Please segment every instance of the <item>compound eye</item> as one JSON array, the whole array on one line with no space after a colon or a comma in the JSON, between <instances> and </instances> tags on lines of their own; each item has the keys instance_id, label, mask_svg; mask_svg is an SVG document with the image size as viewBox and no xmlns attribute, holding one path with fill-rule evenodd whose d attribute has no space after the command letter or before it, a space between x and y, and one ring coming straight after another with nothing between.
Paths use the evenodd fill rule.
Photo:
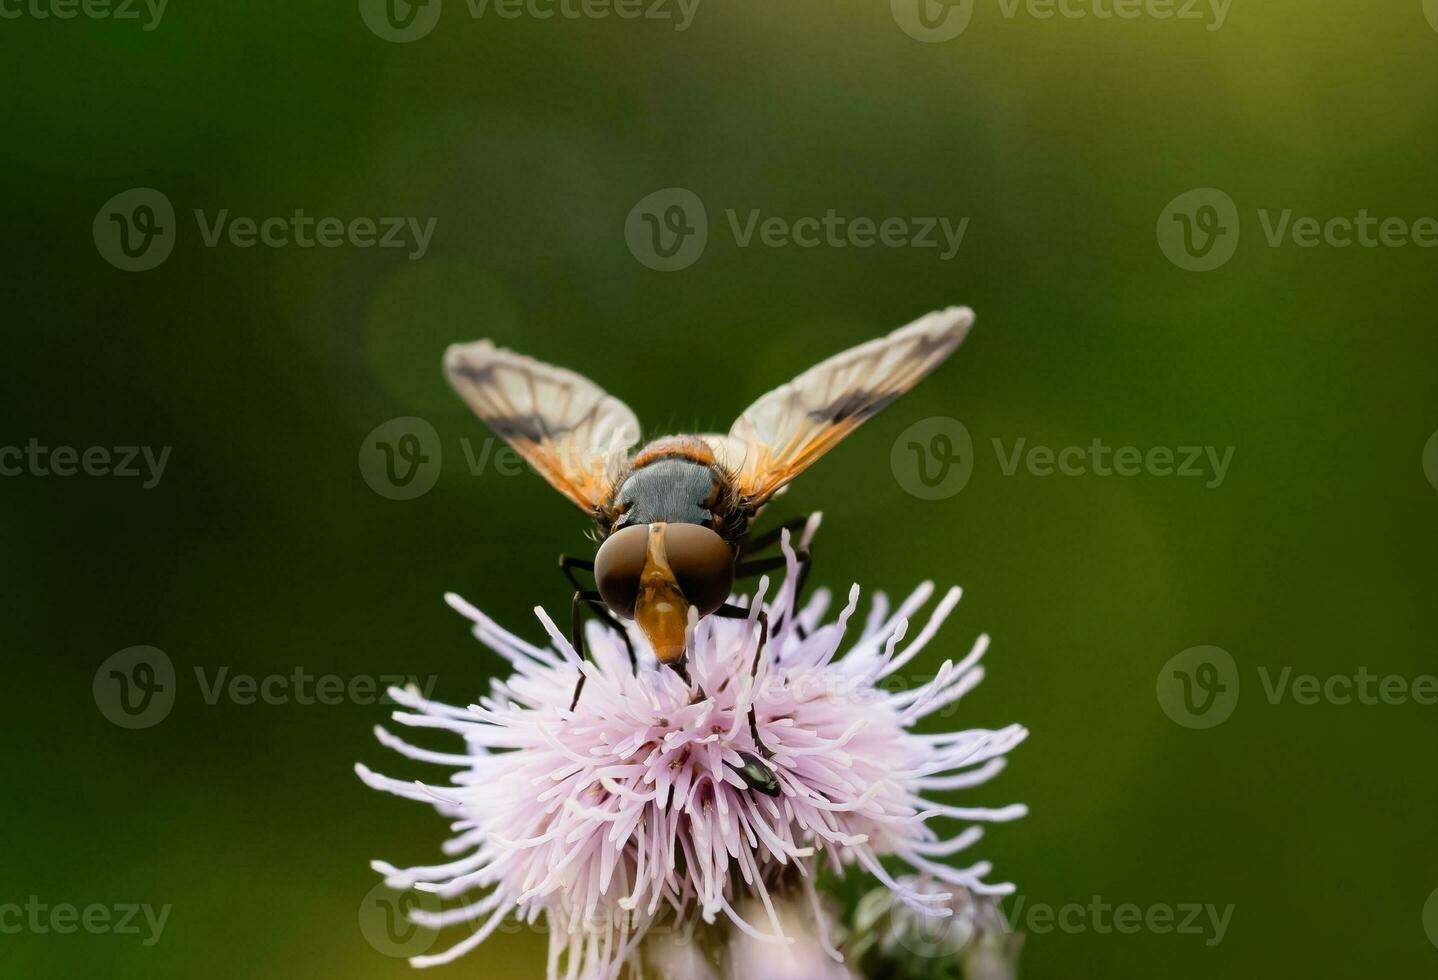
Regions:
<instances>
[{"instance_id":1,"label":"compound eye","mask_svg":"<svg viewBox=\"0 0 1438 980\"><path fill-rule=\"evenodd\" d=\"M686 600L697 609L700 615L709 615L726 602L732 588L734 568L734 556L728 544L713 530L697 524L668 524L665 529L665 553L678 585Z\"/></svg>"},{"instance_id":2,"label":"compound eye","mask_svg":"<svg viewBox=\"0 0 1438 980\"><path fill-rule=\"evenodd\" d=\"M596 556L594 572L597 588L606 605L611 611L625 619L633 619L641 577L648 551L649 524L634 524L626 527L610 535L602 544Z\"/></svg>"}]
</instances>

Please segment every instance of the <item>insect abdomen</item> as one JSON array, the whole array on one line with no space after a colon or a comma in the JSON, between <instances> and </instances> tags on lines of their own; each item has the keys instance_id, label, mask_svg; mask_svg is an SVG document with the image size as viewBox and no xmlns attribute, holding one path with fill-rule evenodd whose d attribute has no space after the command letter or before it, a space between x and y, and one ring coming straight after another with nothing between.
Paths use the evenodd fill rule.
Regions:
<instances>
[{"instance_id":1,"label":"insect abdomen","mask_svg":"<svg viewBox=\"0 0 1438 980\"><path fill-rule=\"evenodd\" d=\"M637 470L665 458L677 457L701 464L706 467L715 463L715 455L711 446L702 438L690 435L678 435L659 438L645 445L635 457L632 464Z\"/></svg>"}]
</instances>

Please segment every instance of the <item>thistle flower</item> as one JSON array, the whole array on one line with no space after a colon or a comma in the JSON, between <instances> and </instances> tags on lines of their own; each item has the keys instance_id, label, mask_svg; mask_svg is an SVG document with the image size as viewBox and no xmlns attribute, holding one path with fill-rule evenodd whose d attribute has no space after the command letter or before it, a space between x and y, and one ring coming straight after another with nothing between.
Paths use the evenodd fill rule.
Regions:
<instances>
[{"instance_id":1,"label":"thistle flower","mask_svg":"<svg viewBox=\"0 0 1438 980\"><path fill-rule=\"evenodd\" d=\"M641 658L636 671L617 632L591 621L586 638L593 662L580 664L569 642L542 609L535 609L552 645L537 647L507 632L458 596L446 596L450 605L473 622L473 634L515 668L479 704L460 709L424 699L414 690L393 690L400 725L448 730L463 737L464 752L450 755L416 747L378 727L379 741L410 758L457 769L446 786L392 780L357 765L358 774L369 786L433 805L454 822L448 864L402 869L382 861L372 864L393 888L413 888L465 903L440 912L413 911L415 922L435 928L468 923L471 933L444 952L411 959L417 967L451 961L485 941L509 915L530 924L545 916L550 936L548 976L616 979L655 925L725 924L757 944L793 944L778 904L801 896L814 912L815 943L834 963L843 959L824 929L815 879L819 869L867 871L916 914L947 916L949 894L891 876L880 859L894 858L921 874L980 895L1010 893L1012 885L986 883L987 862L956 868L941 861L978 841L984 824L1023 816L1024 806L964 807L933 801L927 794L978 786L1002 770L1005 754L1027 735L1022 726L921 735L911 726L956 702L982 679L986 635L959 661L948 660L928 682L897 690L896 675L926 647L961 596L956 587L944 596L916 636L900 650L911 617L929 602L934 588L926 582L892 612L883 593L876 594L857 636L840 655L860 598L856 585L835 622L822 622L831 597L822 589L796 611L797 564L786 533L787 576L771 602L761 579L747 621L709 617L689 627L689 683L648 657L637 629L631 638ZM779 788L777 798L758 793L738 773L757 752L746 718L751 701ZM761 605L773 626L756 674L750 677ZM579 670L587 676L582 699L569 710ZM805 528L803 547L818 524Z\"/></svg>"}]
</instances>

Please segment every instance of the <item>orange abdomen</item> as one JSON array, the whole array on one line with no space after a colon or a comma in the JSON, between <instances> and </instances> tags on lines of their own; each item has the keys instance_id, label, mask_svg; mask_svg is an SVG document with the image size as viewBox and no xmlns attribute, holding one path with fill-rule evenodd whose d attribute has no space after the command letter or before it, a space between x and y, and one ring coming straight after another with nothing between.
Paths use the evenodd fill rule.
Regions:
<instances>
[{"instance_id":1,"label":"orange abdomen","mask_svg":"<svg viewBox=\"0 0 1438 980\"><path fill-rule=\"evenodd\" d=\"M662 458L679 457L691 460L705 465L712 465L715 461L715 455L710 445L704 439L691 435L673 435L659 438L645 445L633 459L632 466L637 469Z\"/></svg>"}]
</instances>

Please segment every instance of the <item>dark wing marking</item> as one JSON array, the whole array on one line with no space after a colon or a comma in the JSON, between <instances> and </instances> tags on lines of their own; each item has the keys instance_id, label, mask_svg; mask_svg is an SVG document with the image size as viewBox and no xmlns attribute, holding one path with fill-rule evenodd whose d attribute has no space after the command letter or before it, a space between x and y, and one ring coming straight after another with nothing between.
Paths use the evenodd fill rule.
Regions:
<instances>
[{"instance_id":1,"label":"dark wing marking","mask_svg":"<svg viewBox=\"0 0 1438 980\"><path fill-rule=\"evenodd\" d=\"M628 407L579 374L495 346L488 340L449 347L444 358L445 377L470 407L497 434L517 450L552 485L585 510L592 511L605 503L613 475L621 469L630 449L640 440L637 416Z\"/></svg>"},{"instance_id":2,"label":"dark wing marking","mask_svg":"<svg viewBox=\"0 0 1438 980\"><path fill-rule=\"evenodd\" d=\"M973 312L964 306L931 313L898 330L829 358L756 401L735 422L726 438L707 437L727 467L736 474L737 490L753 505L761 504L845 437L928 375L962 342L974 320Z\"/></svg>"}]
</instances>

